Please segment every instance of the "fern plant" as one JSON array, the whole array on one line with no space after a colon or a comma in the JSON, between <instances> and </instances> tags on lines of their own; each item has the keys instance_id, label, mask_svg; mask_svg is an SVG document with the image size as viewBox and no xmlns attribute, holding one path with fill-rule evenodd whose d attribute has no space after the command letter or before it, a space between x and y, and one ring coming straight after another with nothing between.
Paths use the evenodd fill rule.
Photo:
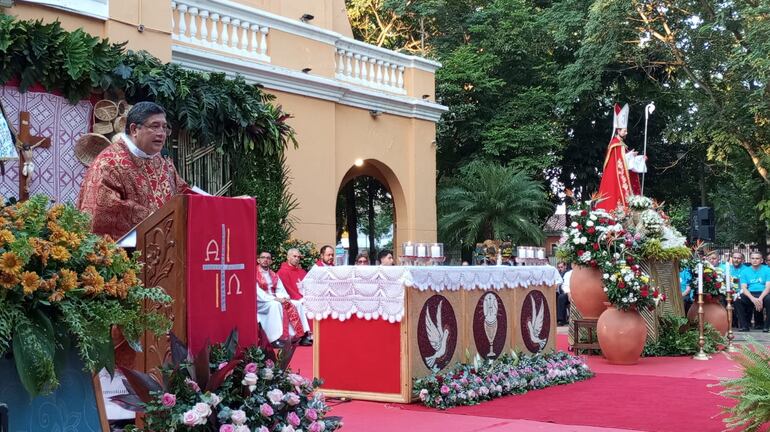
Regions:
<instances>
[{"instance_id":1,"label":"fern plant","mask_svg":"<svg viewBox=\"0 0 770 432\"><path fill-rule=\"evenodd\" d=\"M752 432L760 430L762 426L770 421L770 349L756 342L751 340L742 346L740 352L734 356L735 361L743 368L743 374L738 378L722 380L720 384L725 389L719 394L727 398L732 399L736 402L734 406L724 407L724 411L729 415L723 420L729 429L741 428L747 432Z\"/></svg>"}]
</instances>

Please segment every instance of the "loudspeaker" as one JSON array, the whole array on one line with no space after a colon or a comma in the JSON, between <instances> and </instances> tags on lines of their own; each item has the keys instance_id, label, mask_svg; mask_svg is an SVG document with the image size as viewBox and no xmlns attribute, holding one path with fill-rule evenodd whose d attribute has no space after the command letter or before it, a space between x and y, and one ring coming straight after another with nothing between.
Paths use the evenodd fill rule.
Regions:
<instances>
[{"instance_id":1,"label":"loudspeaker","mask_svg":"<svg viewBox=\"0 0 770 432\"><path fill-rule=\"evenodd\" d=\"M8 409L6 404L0 404L0 432L8 432L9 430L9 426Z\"/></svg>"},{"instance_id":2,"label":"loudspeaker","mask_svg":"<svg viewBox=\"0 0 770 432\"><path fill-rule=\"evenodd\" d=\"M690 238L693 240L699 239L705 241L711 242L715 241L715 218L713 208L707 207L699 207L692 210L691 217L691 225Z\"/></svg>"}]
</instances>

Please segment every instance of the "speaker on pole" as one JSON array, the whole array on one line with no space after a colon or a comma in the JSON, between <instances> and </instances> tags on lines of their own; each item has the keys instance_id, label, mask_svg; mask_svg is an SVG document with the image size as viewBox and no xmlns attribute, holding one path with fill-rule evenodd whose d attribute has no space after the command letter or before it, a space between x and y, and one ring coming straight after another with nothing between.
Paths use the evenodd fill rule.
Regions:
<instances>
[{"instance_id":1,"label":"speaker on pole","mask_svg":"<svg viewBox=\"0 0 770 432\"><path fill-rule=\"evenodd\" d=\"M715 241L715 218L713 208L709 207L698 207L691 212L691 225L690 238L693 240L700 240L710 242Z\"/></svg>"}]
</instances>

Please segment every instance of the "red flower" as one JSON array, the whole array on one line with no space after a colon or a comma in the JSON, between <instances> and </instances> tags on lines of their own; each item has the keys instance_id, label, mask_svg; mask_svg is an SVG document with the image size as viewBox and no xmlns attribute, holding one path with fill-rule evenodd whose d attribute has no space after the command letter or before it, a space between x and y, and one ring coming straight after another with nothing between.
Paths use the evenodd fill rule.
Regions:
<instances>
[{"instance_id":1,"label":"red flower","mask_svg":"<svg viewBox=\"0 0 770 432\"><path fill-rule=\"evenodd\" d=\"M593 243L593 245L592 245L594 250L597 251L598 251L600 247L599 243Z\"/></svg>"},{"instance_id":2,"label":"red flower","mask_svg":"<svg viewBox=\"0 0 770 432\"><path fill-rule=\"evenodd\" d=\"M578 256L582 256L583 255L585 251L581 250L578 250L577 253Z\"/></svg>"},{"instance_id":3,"label":"red flower","mask_svg":"<svg viewBox=\"0 0 770 432\"><path fill-rule=\"evenodd\" d=\"M580 214L582 215L580 216L585 216L587 215L587 211L586 210L582 210Z\"/></svg>"},{"instance_id":4,"label":"red flower","mask_svg":"<svg viewBox=\"0 0 770 432\"><path fill-rule=\"evenodd\" d=\"M717 282L716 281L715 286L717 289L721 288L722 284L721 282Z\"/></svg>"},{"instance_id":5,"label":"red flower","mask_svg":"<svg viewBox=\"0 0 770 432\"><path fill-rule=\"evenodd\" d=\"M623 289L625 288L625 284L624 281L620 280L619 282L618 280L618 288Z\"/></svg>"},{"instance_id":6,"label":"red flower","mask_svg":"<svg viewBox=\"0 0 770 432\"><path fill-rule=\"evenodd\" d=\"M630 256L626 258L626 262L630 265L634 263L634 258Z\"/></svg>"},{"instance_id":7,"label":"red flower","mask_svg":"<svg viewBox=\"0 0 770 432\"><path fill-rule=\"evenodd\" d=\"M581 231L583 230L583 226L580 224L579 223L576 227L577 230Z\"/></svg>"},{"instance_id":8,"label":"red flower","mask_svg":"<svg viewBox=\"0 0 770 432\"><path fill-rule=\"evenodd\" d=\"M595 232L596 231L594 227L589 227L587 230L588 233L590 234L594 234Z\"/></svg>"},{"instance_id":9,"label":"red flower","mask_svg":"<svg viewBox=\"0 0 770 432\"><path fill-rule=\"evenodd\" d=\"M648 289L644 288L640 290L640 293L641 297L645 298L648 297L649 293Z\"/></svg>"},{"instance_id":10,"label":"red flower","mask_svg":"<svg viewBox=\"0 0 770 432\"><path fill-rule=\"evenodd\" d=\"M592 260L591 259L590 264L593 267L597 267L598 265L597 261L596 260Z\"/></svg>"}]
</instances>

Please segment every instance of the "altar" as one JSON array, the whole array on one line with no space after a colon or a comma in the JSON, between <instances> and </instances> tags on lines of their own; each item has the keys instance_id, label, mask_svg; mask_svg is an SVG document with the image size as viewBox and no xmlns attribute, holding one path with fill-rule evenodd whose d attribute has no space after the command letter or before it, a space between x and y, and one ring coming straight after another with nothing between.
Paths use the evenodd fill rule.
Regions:
<instances>
[{"instance_id":1,"label":"altar","mask_svg":"<svg viewBox=\"0 0 770 432\"><path fill-rule=\"evenodd\" d=\"M314 320L314 376L324 379L323 391L328 396L380 401L409 403L413 398L412 387L413 380L450 367L457 363L472 362L476 355L492 359L511 351L530 353L554 349L556 333L555 288L562 280L557 270L550 266L466 266L458 267L442 266L418 267L350 266L325 267L315 266L302 282L307 316Z\"/></svg>"}]
</instances>

